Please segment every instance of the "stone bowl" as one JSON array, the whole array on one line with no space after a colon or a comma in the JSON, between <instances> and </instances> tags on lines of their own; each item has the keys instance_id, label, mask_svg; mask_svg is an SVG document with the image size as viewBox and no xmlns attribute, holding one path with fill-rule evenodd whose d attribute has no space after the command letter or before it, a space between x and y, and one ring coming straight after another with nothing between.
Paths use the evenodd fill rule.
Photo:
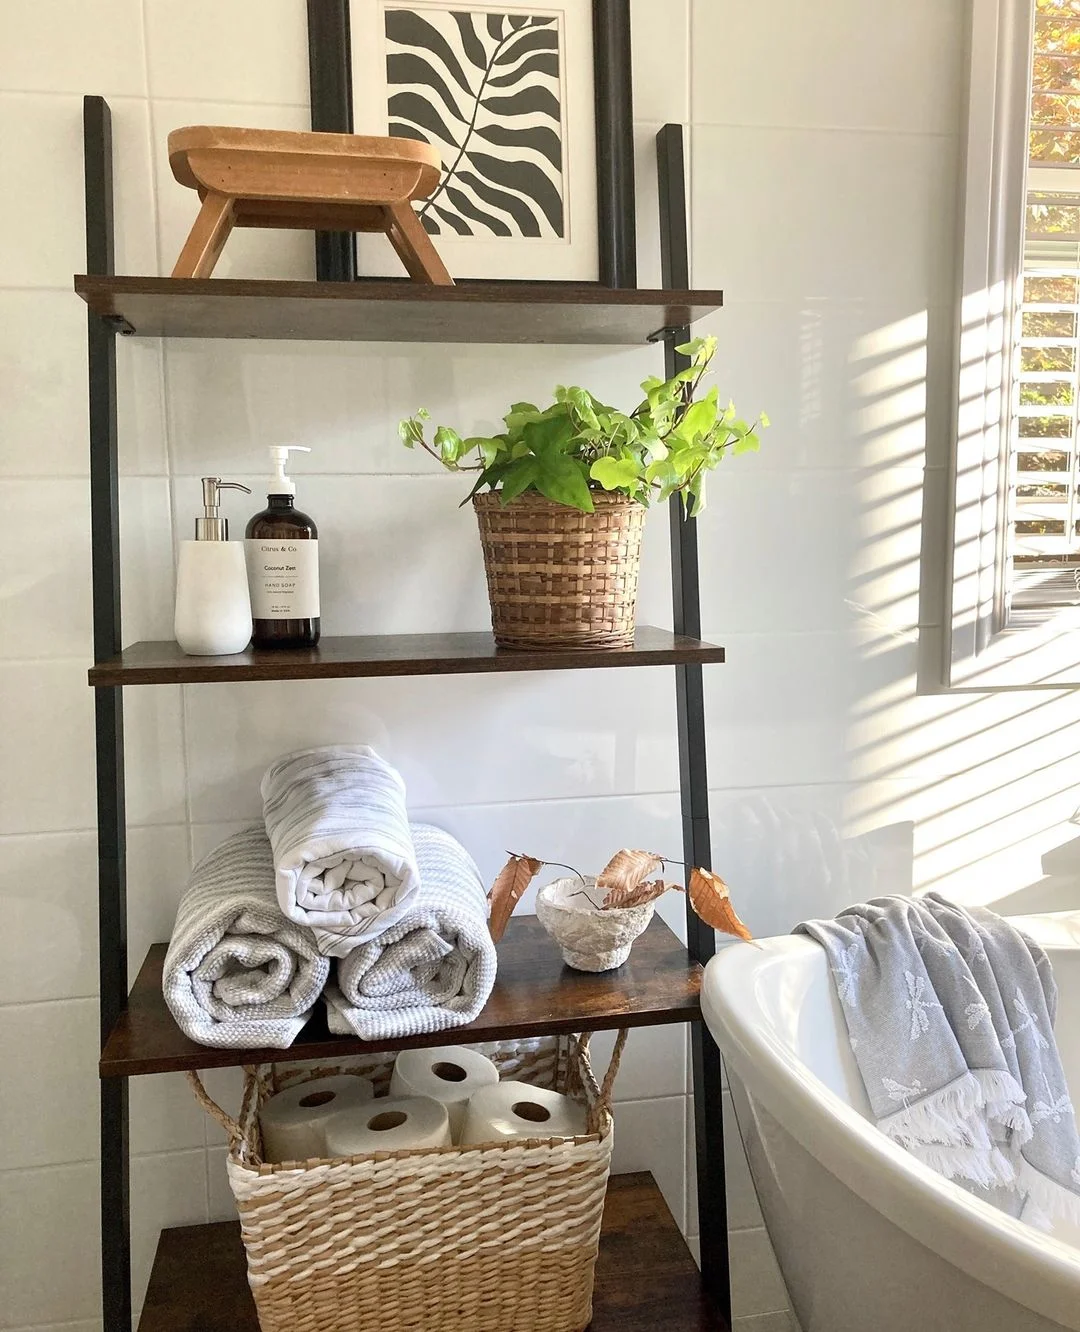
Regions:
<instances>
[{"instance_id":1,"label":"stone bowl","mask_svg":"<svg viewBox=\"0 0 1080 1332\"><path fill-rule=\"evenodd\" d=\"M572 968L587 972L601 972L621 966L629 956L633 942L647 927L654 913L654 903L627 908L603 910L596 904L603 898L595 890L595 878L560 878L541 889L536 900L536 913L543 927L559 946L565 963Z\"/></svg>"}]
</instances>

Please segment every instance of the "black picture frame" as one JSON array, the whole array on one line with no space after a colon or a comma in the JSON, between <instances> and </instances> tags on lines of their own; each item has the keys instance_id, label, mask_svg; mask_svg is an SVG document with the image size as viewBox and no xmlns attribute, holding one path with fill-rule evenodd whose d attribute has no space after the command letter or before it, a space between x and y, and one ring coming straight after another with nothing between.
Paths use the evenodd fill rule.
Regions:
<instances>
[{"instance_id":1,"label":"black picture frame","mask_svg":"<svg viewBox=\"0 0 1080 1332\"><path fill-rule=\"evenodd\" d=\"M599 285L613 288L636 288L637 272L630 0L592 0L597 186ZM352 133L353 123L349 0L307 0L308 43L312 131ZM318 233L316 237L316 277L327 282L357 280L355 240L353 233Z\"/></svg>"}]
</instances>

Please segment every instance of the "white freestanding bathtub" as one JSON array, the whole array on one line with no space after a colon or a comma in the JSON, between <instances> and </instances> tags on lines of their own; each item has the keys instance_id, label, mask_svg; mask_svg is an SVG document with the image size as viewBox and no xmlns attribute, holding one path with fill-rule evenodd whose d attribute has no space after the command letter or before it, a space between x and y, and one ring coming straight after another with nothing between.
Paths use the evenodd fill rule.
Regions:
<instances>
[{"instance_id":1,"label":"white freestanding bathtub","mask_svg":"<svg viewBox=\"0 0 1080 1332\"><path fill-rule=\"evenodd\" d=\"M703 995L704 1016L725 1057L737 1115L763 1214L803 1332L1052 1332L1056 1329L1080 1330L1080 1232L1060 1224L1047 1236L1005 1215L924 1167L874 1128L823 949L807 937L784 937L724 946L707 967ZM1070 1086L1080 1111L1080 911L1014 919L1017 925L1037 938L1051 954L1061 994L1056 1032Z\"/></svg>"}]
</instances>

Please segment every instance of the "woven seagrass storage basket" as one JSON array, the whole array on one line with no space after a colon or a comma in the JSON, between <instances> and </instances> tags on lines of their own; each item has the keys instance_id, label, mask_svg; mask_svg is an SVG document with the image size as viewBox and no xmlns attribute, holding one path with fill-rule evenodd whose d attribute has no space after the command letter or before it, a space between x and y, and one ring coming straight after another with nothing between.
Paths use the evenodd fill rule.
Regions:
<instances>
[{"instance_id":1,"label":"woven seagrass storage basket","mask_svg":"<svg viewBox=\"0 0 1080 1332\"><path fill-rule=\"evenodd\" d=\"M644 506L621 495L601 491L593 493L594 513L586 514L529 491L504 506L498 492L482 492L473 498L482 541L494 635L499 646L537 649L568 647L622 647L633 643Z\"/></svg>"},{"instance_id":2,"label":"woven seagrass storage basket","mask_svg":"<svg viewBox=\"0 0 1080 1332\"><path fill-rule=\"evenodd\" d=\"M257 1110L263 1100L285 1086L341 1072L371 1077L380 1095L389 1087L393 1056L378 1056L343 1067L247 1068L240 1116L234 1121L210 1099L196 1073L187 1074L198 1100L230 1135L228 1174L240 1216L250 1281L262 1332L338 1332L369 1327L385 1332L581 1332L590 1322L594 1270L612 1146L611 1092L625 1038L621 1032L603 1085L596 1083L588 1056L588 1037L549 1037L476 1046L496 1062L502 1075L563 1091L586 1105L588 1135L569 1140L515 1140L477 1147L428 1149L276 1165L261 1163Z\"/></svg>"}]
</instances>

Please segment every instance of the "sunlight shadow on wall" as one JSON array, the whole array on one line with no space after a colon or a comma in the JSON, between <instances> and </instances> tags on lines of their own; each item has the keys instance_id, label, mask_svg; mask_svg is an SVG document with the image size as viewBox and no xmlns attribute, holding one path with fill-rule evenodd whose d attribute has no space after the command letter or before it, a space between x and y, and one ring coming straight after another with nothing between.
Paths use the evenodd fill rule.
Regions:
<instances>
[{"instance_id":1,"label":"sunlight shadow on wall","mask_svg":"<svg viewBox=\"0 0 1080 1332\"><path fill-rule=\"evenodd\" d=\"M952 395L951 314L931 309L857 339L850 354L859 453L857 539L849 586L856 660L848 714L847 753L851 785L845 804L845 834L855 835L909 821L914 825L913 888L939 890L968 902L1007 902L1016 911L1028 886L1046 883L1043 856L1077 837L1070 822L1080 786L1080 695L1067 690L958 694L919 691L919 681L941 676L936 654L942 642L947 461ZM962 583L958 611L970 625L985 594L974 574L986 539L982 458L960 480ZM962 379L961 429L991 439L982 410L985 382L976 382L973 371ZM962 352L973 363L982 357L1000 314L987 306L972 313ZM1063 875L1061 893L1041 891L1036 900L1080 905L1080 896Z\"/></svg>"}]
</instances>

